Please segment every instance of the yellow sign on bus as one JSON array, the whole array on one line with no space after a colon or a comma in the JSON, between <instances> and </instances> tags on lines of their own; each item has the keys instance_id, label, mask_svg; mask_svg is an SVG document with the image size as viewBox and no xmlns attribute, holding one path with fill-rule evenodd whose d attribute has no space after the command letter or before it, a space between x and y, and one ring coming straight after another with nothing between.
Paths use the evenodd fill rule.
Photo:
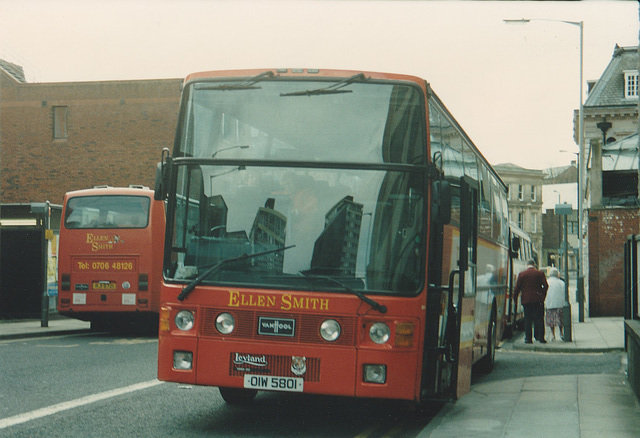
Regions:
<instances>
[{"instance_id":1,"label":"yellow sign on bus","mask_svg":"<svg viewBox=\"0 0 640 438\"><path fill-rule=\"evenodd\" d=\"M100 281L96 282L92 282L92 289L95 290L115 290L116 288L116 284L115 282L105 281Z\"/></svg>"}]
</instances>

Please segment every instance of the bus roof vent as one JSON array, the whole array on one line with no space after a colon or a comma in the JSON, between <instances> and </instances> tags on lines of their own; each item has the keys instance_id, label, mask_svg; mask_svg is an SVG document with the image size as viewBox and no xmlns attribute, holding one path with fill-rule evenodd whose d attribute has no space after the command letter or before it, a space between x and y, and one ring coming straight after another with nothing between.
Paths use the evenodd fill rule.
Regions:
<instances>
[{"instance_id":1,"label":"bus roof vent","mask_svg":"<svg viewBox=\"0 0 640 438\"><path fill-rule=\"evenodd\" d=\"M129 188L142 189L149 189L149 187L147 186L141 185L131 184L130 183Z\"/></svg>"},{"instance_id":2,"label":"bus roof vent","mask_svg":"<svg viewBox=\"0 0 640 438\"><path fill-rule=\"evenodd\" d=\"M96 189L110 188L113 186L107 185L97 185L92 188Z\"/></svg>"}]
</instances>

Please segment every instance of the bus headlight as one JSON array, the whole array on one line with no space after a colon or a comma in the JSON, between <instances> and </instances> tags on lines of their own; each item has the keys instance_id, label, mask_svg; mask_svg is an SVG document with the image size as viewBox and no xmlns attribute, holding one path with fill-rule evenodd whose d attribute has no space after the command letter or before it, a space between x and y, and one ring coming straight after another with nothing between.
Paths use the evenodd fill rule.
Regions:
<instances>
[{"instance_id":1,"label":"bus headlight","mask_svg":"<svg viewBox=\"0 0 640 438\"><path fill-rule=\"evenodd\" d=\"M320 331L321 337L325 340L330 342L334 341L338 339L341 333L341 328L339 323L334 320L330 319L323 322L320 327Z\"/></svg>"},{"instance_id":2,"label":"bus headlight","mask_svg":"<svg viewBox=\"0 0 640 438\"><path fill-rule=\"evenodd\" d=\"M174 351L173 358L173 368L177 370L188 370L192 369L193 353L185 351Z\"/></svg>"},{"instance_id":3,"label":"bus headlight","mask_svg":"<svg viewBox=\"0 0 640 438\"><path fill-rule=\"evenodd\" d=\"M386 382L386 366L379 364L364 364L364 373L363 378L364 382L370 383L374 383L383 384Z\"/></svg>"},{"instance_id":4,"label":"bus headlight","mask_svg":"<svg viewBox=\"0 0 640 438\"><path fill-rule=\"evenodd\" d=\"M187 310L180 310L176 315L174 320L177 328L183 331L187 331L192 329L194 325L194 316L192 312Z\"/></svg>"},{"instance_id":5,"label":"bus headlight","mask_svg":"<svg viewBox=\"0 0 640 438\"><path fill-rule=\"evenodd\" d=\"M229 334L234 331L235 327L235 321L232 315L228 313L222 313L217 316L215 324L216 324L216 329L222 334Z\"/></svg>"},{"instance_id":6,"label":"bus headlight","mask_svg":"<svg viewBox=\"0 0 640 438\"><path fill-rule=\"evenodd\" d=\"M370 328L369 332L370 338L372 341L378 344L384 344L389 340L390 336L390 329L386 324L378 322L373 324Z\"/></svg>"}]
</instances>

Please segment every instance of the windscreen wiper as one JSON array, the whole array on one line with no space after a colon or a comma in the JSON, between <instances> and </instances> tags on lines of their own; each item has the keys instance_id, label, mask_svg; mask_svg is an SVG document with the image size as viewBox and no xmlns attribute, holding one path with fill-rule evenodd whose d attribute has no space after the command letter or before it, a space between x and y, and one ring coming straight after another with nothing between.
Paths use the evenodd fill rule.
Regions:
<instances>
[{"instance_id":1,"label":"windscreen wiper","mask_svg":"<svg viewBox=\"0 0 640 438\"><path fill-rule=\"evenodd\" d=\"M354 82L358 82L366 80L364 73L359 73L343 80L335 83L327 87L310 90L301 91L285 93L280 94L281 97L296 96L308 96L345 93L352 93L352 90L343 90L342 88Z\"/></svg>"},{"instance_id":2,"label":"windscreen wiper","mask_svg":"<svg viewBox=\"0 0 640 438\"><path fill-rule=\"evenodd\" d=\"M267 71L259 74L248 80L241 82L230 84L211 85L209 84L198 84L197 87L200 90L215 90L224 91L241 90L256 89L260 89L261 87L254 85L261 81L268 78L272 78L276 75L271 71Z\"/></svg>"},{"instance_id":3,"label":"windscreen wiper","mask_svg":"<svg viewBox=\"0 0 640 438\"><path fill-rule=\"evenodd\" d=\"M259 257L273 253L285 251L295 246L295 245L288 246L251 254L244 254L240 256L225 259L212 266L198 276L181 291L177 298L181 302L207 277L218 270L225 265L230 263L247 260L253 258Z\"/></svg>"},{"instance_id":4,"label":"windscreen wiper","mask_svg":"<svg viewBox=\"0 0 640 438\"><path fill-rule=\"evenodd\" d=\"M311 279L323 279L333 283L341 287L348 292L353 294L357 296L360 300L371 306L373 309L378 311L384 315L387 311L387 307L364 295L361 291L351 288L341 281L331 276L327 275L312 274L307 271L303 271L299 272L306 278Z\"/></svg>"}]
</instances>

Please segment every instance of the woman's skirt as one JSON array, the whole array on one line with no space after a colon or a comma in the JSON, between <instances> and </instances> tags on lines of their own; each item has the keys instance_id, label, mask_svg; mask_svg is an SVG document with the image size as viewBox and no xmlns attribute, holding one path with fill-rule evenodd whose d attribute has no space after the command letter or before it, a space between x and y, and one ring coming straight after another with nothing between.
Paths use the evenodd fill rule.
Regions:
<instances>
[{"instance_id":1,"label":"woman's skirt","mask_svg":"<svg viewBox=\"0 0 640 438\"><path fill-rule=\"evenodd\" d=\"M546 310L546 314L545 321L547 326L552 327L557 327L555 326L561 327L563 324L563 308L554 308Z\"/></svg>"}]
</instances>

